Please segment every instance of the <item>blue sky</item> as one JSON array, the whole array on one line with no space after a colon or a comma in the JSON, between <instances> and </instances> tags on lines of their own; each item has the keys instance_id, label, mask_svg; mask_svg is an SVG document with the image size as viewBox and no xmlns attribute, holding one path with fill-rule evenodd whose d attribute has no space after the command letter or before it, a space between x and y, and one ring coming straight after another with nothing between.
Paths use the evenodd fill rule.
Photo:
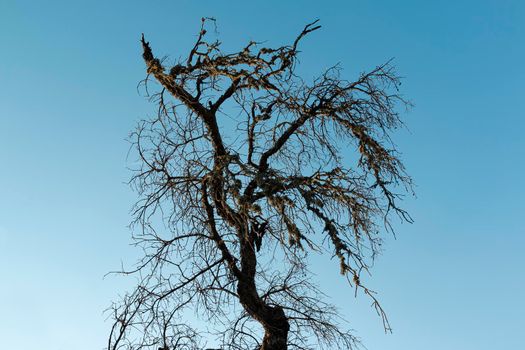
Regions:
<instances>
[{"instance_id":1,"label":"blue sky","mask_svg":"<svg viewBox=\"0 0 525 350\"><path fill-rule=\"evenodd\" d=\"M265 40L274 45L288 43L307 22L319 18L324 28L304 40L301 71L308 77L340 61L348 78L393 57L404 80L403 91L416 105L404 118L409 128L394 136L416 185L417 198L408 198L404 203L416 221L413 225L397 225L397 239L388 238L384 254L378 259L369 285L379 293L395 332L386 336L366 297L355 299L336 274L323 273L319 278L370 350L460 349L464 350L521 349L525 318L525 265L524 142L525 2L517 0L395 1L169 1L45 1L1 0L0 7L0 273L0 336L3 349L82 350L104 348L109 327L102 312L113 299L132 285L132 280L102 276L124 263L132 263L139 252L129 246L129 210L135 196L124 183L129 178L126 136L139 119L155 111L136 91L137 82L145 76L139 43L140 33L144 32L159 55L184 56L194 39L202 16L216 16L224 48L236 49L249 40ZM327 262L315 269L327 272L333 264Z\"/></svg>"}]
</instances>

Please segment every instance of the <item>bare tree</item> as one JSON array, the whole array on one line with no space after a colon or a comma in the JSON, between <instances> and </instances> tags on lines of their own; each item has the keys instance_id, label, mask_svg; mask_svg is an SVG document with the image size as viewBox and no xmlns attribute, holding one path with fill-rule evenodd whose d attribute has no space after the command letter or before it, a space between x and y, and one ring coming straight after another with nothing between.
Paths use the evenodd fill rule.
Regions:
<instances>
[{"instance_id":1,"label":"bare tree","mask_svg":"<svg viewBox=\"0 0 525 350\"><path fill-rule=\"evenodd\" d=\"M225 53L220 50L220 41L208 41L206 28L212 19L203 19L197 40L187 56L169 67L153 54L150 44L142 37L143 57L147 67L146 92L154 84L156 91L147 93L159 106L156 116L142 122L132 134L132 141L139 158L131 183L141 196L134 209L135 243L143 248L144 256L135 270L126 272L139 276L138 287L112 307L114 322L108 345L108 349L201 349L207 337L214 336L223 349L286 349L351 348L357 343L334 306L327 303L308 270L308 258L313 254L330 253L338 262L340 272L355 290L369 296L387 331L391 327L373 292L361 283L361 275L368 270L380 249L382 228L391 229L389 219L393 213L410 222L410 216L397 205L401 193L411 192L411 179L406 173L390 137L391 131L402 125L397 109L409 105L398 92L399 79L389 61L350 81L341 79L339 66L332 67L308 83L295 74L299 43L310 33L320 28L316 21L306 26L291 45L274 48L263 47L261 43L250 42L237 53ZM189 311L207 323L207 329L195 329L183 320Z\"/></svg>"}]
</instances>

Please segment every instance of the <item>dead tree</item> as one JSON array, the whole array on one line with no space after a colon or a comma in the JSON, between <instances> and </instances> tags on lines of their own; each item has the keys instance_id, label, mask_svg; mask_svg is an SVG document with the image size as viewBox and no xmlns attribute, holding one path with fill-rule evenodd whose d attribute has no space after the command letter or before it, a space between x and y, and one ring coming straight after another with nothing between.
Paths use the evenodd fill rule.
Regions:
<instances>
[{"instance_id":1,"label":"dead tree","mask_svg":"<svg viewBox=\"0 0 525 350\"><path fill-rule=\"evenodd\" d=\"M341 69L336 65L311 81L305 81L296 74L298 46L308 34L320 28L316 21L306 26L291 45L273 48L252 41L236 53L222 53L220 41L208 41L206 28L212 19L203 19L198 38L187 56L168 66L165 59L159 59L143 36L141 42L148 75L144 82L150 98L158 104L156 116L141 122L131 138L139 159L131 183L140 195L134 213L134 242L144 249L144 256L133 273L139 277L138 287L112 307L115 319L108 345L108 349L202 349L206 340L214 336L223 349L253 349L268 350L334 348L348 349L355 345L355 338L348 332L335 307L325 302L321 291L312 281L307 261L313 254L329 253L338 261L340 272L355 290L369 296L387 331L389 323L373 292L362 283L362 274L367 272L381 244L381 232L390 230L389 218L394 214L407 221L412 219L398 205L400 195L411 191L411 179L406 173L390 137L392 131L402 125L397 108L409 105L398 92L399 78L390 62L376 67L351 81L341 79ZM207 323L207 329L196 330L183 320L189 311Z\"/></svg>"}]
</instances>

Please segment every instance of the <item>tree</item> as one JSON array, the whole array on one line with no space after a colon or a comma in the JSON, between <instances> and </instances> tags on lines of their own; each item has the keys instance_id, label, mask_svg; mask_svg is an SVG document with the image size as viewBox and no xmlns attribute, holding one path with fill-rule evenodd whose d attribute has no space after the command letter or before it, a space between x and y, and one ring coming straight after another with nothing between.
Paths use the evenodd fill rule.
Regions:
<instances>
[{"instance_id":1,"label":"tree","mask_svg":"<svg viewBox=\"0 0 525 350\"><path fill-rule=\"evenodd\" d=\"M316 21L306 26L291 45L271 49L252 41L238 52L226 54L220 51L220 41L208 41L206 27L211 19L203 19L196 42L186 58L168 68L165 59L157 58L143 35L141 41L148 75L144 82L149 87L156 82L157 90L148 96L159 105L156 116L141 122L131 136L139 161L131 181L140 196L134 209L135 243L144 249L144 257L132 272L139 277L138 287L113 306L114 323L108 345L108 349L200 349L204 332L215 335L225 349L251 349L272 350L334 347L348 349L355 345L355 338L347 331L335 307L324 301L324 295L312 280L307 261L312 254L331 253L338 262L340 272L355 290L369 296L386 329L390 329L387 318L374 293L361 282L361 275L368 270L381 245L381 226L391 231L390 220L392 213L409 222L412 218L397 205L401 194L411 190L411 179L406 173L390 137L392 131L402 125L397 108L409 105L398 92L399 79L390 61L362 74L354 81L342 80L339 66L332 67L311 82L301 79L296 73L299 43L310 33L320 28ZM207 322L210 329L198 331L183 321L188 309Z\"/></svg>"}]
</instances>

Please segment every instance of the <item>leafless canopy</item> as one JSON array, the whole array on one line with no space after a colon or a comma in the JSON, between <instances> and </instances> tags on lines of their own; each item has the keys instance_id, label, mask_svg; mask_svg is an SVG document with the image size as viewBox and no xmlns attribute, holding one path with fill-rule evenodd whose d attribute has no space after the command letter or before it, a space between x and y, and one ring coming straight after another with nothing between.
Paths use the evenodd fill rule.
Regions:
<instances>
[{"instance_id":1,"label":"leafless canopy","mask_svg":"<svg viewBox=\"0 0 525 350\"><path fill-rule=\"evenodd\" d=\"M142 122L131 136L139 161L131 182L140 195L134 211L135 240L144 250L144 256L133 273L139 277L139 285L112 308L114 321L108 345L108 349L202 349L208 339L214 338L222 349L285 349L352 348L356 342L334 307L324 302L323 294L312 281L307 263L312 254L329 253L337 260L340 272L356 290L369 296L387 331L388 321L373 292L361 283L361 273L367 272L381 244L380 229L390 230L389 217L394 214L409 222L411 218L398 205L399 194L411 190L411 182L388 135L401 124L397 108L408 104L398 93L399 79L389 61L350 81L341 79L339 67L332 67L312 81L305 81L295 74L299 45L308 34L320 28L315 22L306 26L291 45L269 48L251 41L237 53L223 53L219 42L207 40L207 27L212 19L204 19L195 44L187 56L171 66L155 56L149 43L142 37L143 57L149 74L145 81L150 98L159 104L156 116ZM190 325L195 316L204 322Z\"/></svg>"}]
</instances>

